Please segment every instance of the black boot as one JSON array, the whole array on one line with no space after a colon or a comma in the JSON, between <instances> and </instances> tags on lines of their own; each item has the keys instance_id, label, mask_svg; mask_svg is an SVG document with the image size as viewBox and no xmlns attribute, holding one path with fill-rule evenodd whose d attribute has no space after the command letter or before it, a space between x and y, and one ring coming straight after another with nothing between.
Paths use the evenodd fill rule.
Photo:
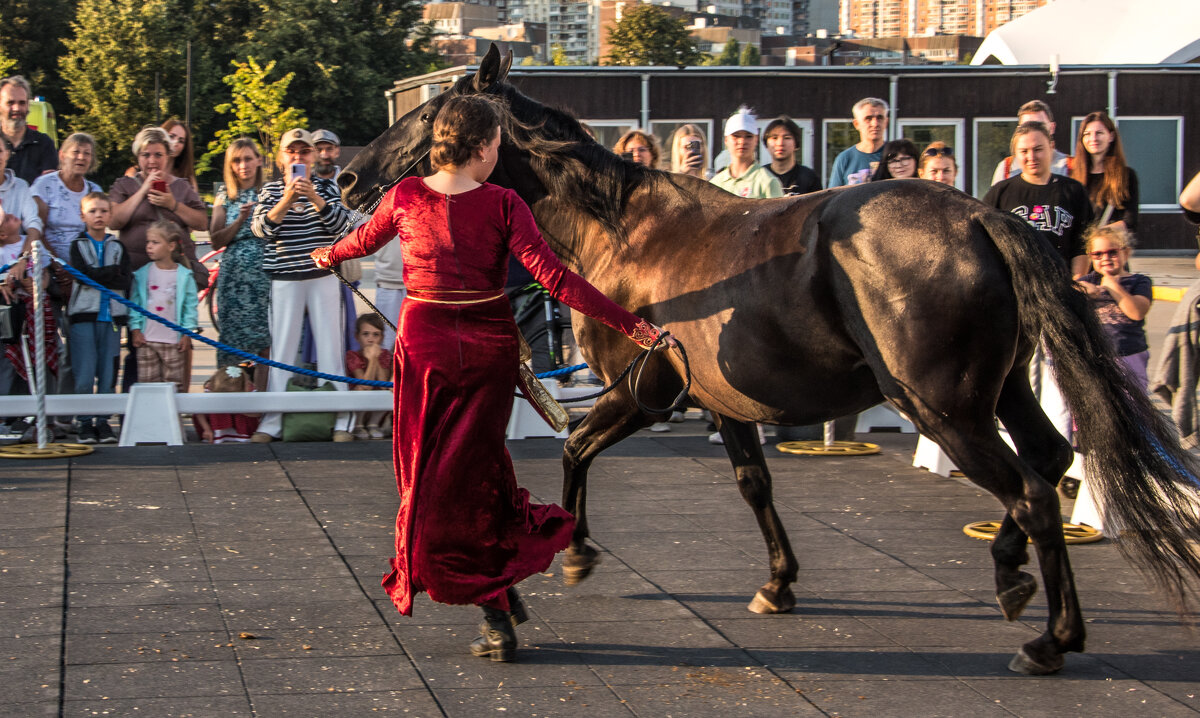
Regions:
<instances>
[{"instance_id":1,"label":"black boot","mask_svg":"<svg viewBox=\"0 0 1200 718\"><path fill-rule=\"evenodd\" d=\"M528 617L526 608L520 596L515 587L510 587L505 591L510 605L510 620L514 628L527 621Z\"/></svg>"},{"instance_id":2,"label":"black boot","mask_svg":"<svg viewBox=\"0 0 1200 718\"><path fill-rule=\"evenodd\" d=\"M490 657L491 661L506 662L514 660L517 643L510 612L495 609L483 606L484 621L480 626L481 635L470 644L470 650L473 655L480 657Z\"/></svg>"}]
</instances>

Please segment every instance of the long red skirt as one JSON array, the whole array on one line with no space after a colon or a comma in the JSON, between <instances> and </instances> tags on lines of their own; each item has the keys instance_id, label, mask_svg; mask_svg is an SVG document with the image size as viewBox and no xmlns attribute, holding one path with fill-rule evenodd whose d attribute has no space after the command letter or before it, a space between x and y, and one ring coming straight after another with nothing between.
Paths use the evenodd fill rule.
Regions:
<instances>
[{"instance_id":1,"label":"long red skirt","mask_svg":"<svg viewBox=\"0 0 1200 718\"><path fill-rule=\"evenodd\" d=\"M560 506L531 504L527 490L518 487L504 439L517 383L518 342L508 302L502 297L492 301L463 305L441 304L406 299L402 305L395 355L394 465L401 502L396 524L396 556L391 560L392 570L381 582L400 613L411 616L413 594L425 590L434 601L451 604L485 604L507 610L506 588L548 567L556 553L568 546L575 519Z\"/></svg>"}]
</instances>

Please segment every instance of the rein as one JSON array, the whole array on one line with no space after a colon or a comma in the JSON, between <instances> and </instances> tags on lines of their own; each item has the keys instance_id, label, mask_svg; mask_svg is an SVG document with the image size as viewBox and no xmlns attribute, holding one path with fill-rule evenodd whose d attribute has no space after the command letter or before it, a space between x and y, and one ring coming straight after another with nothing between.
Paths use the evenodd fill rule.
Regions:
<instances>
[{"instance_id":1,"label":"rein","mask_svg":"<svg viewBox=\"0 0 1200 718\"><path fill-rule=\"evenodd\" d=\"M396 186L401 181L428 156L432 148L432 146L417 158L401 173L392 181L385 185L375 184L371 189L377 193L377 197L370 207L363 211L363 214L370 215L378 206L389 190Z\"/></svg>"},{"instance_id":2,"label":"rein","mask_svg":"<svg viewBox=\"0 0 1200 718\"><path fill-rule=\"evenodd\" d=\"M645 366L650 356L670 334L663 331L650 347L642 350L632 359L612 383L596 393L580 397L560 400L560 403L573 403L596 399L612 391L623 381L640 362L638 369L631 382L631 393L639 410L648 414L667 414L684 406L690 390L692 379L689 360L684 346L676 338L676 345L684 365L685 386L666 409L649 407L640 400L638 389Z\"/></svg>"}]
</instances>

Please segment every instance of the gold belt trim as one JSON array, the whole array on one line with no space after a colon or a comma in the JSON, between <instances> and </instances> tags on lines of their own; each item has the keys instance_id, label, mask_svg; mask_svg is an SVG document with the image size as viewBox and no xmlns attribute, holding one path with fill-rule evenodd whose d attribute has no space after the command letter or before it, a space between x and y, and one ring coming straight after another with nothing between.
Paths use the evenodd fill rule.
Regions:
<instances>
[{"instance_id":1,"label":"gold belt trim","mask_svg":"<svg viewBox=\"0 0 1200 718\"><path fill-rule=\"evenodd\" d=\"M406 295L408 299L430 303L453 305L467 305L488 302L505 296L501 291L496 294L489 297L474 299L452 300L445 300L419 297L410 293Z\"/></svg>"}]
</instances>

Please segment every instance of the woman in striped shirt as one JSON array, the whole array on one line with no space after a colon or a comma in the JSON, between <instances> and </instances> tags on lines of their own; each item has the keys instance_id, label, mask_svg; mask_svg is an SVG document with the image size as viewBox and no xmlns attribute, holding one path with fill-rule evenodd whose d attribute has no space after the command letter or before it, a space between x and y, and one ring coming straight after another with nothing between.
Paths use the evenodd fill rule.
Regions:
<instances>
[{"instance_id":1,"label":"woman in striped shirt","mask_svg":"<svg viewBox=\"0 0 1200 718\"><path fill-rule=\"evenodd\" d=\"M297 354L306 309L317 350L317 369L325 373L344 375L342 344L344 316L339 281L328 270L315 268L309 256L315 248L329 245L348 232L352 224L351 214L342 203L337 186L333 181L313 176L315 153L311 133L298 127L283 134L276 159L284 179L268 182L262 187L254 210L252 232L267 241L263 267L271 282L270 305L271 360L292 363ZM265 414L252 442L265 443L280 438L282 431L282 415L278 413ZM351 441L352 413L339 413L332 437L334 441ZM268 392L286 391L289 372L273 368L269 372ZM337 390L347 390L346 384L337 383Z\"/></svg>"}]
</instances>

